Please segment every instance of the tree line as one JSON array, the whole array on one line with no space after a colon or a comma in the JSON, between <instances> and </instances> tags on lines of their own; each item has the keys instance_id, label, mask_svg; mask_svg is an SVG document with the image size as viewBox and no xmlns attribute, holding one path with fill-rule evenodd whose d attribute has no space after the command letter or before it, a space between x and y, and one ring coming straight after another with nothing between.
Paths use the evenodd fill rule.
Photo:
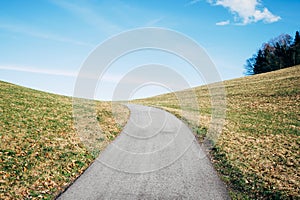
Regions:
<instances>
[{"instance_id":1,"label":"tree line","mask_svg":"<svg viewBox=\"0 0 300 200\"><path fill-rule=\"evenodd\" d=\"M245 66L245 74L248 75L258 74L272 71L289 67L300 64L300 38L299 31L296 32L294 39L288 34L282 34L277 37L272 39L268 42L263 44L256 54L254 54L251 58L247 59Z\"/></svg>"}]
</instances>

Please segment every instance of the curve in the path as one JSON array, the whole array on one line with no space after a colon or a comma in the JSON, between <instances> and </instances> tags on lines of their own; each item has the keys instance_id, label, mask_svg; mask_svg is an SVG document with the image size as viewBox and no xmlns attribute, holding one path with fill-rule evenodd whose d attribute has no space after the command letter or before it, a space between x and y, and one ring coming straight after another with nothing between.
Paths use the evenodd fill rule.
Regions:
<instances>
[{"instance_id":1,"label":"curve in the path","mask_svg":"<svg viewBox=\"0 0 300 200\"><path fill-rule=\"evenodd\" d=\"M174 116L168 112L155 108L138 105L127 105L131 111L130 119L119 137L105 149L105 150L87 170L57 199L128 199L132 200L137 199L230 199L225 186L216 173L210 162L187 126Z\"/></svg>"}]
</instances>

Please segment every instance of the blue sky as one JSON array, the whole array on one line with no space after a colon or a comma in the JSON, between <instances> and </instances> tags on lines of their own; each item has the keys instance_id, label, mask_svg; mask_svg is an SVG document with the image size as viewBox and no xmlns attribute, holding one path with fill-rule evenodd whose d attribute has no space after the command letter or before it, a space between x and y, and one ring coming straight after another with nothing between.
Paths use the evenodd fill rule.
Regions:
<instances>
[{"instance_id":1,"label":"blue sky","mask_svg":"<svg viewBox=\"0 0 300 200\"><path fill-rule=\"evenodd\" d=\"M300 5L300 0L169 0L71 0L29 0L25 1L15 0L4 1L0 2L0 80L6 81L28 87L50 92L72 96L77 74L83 62L97 46L112 36L131 29L146 27L158 27L171 29L180 32L193 39L205 49L215 64L223 80L235 78L243 76L243 66L247 58L251 57L264 42L283 33L287 33L294 37L295 32L300 29L299 23L300 17L299 11ZM188 70L188 64L173 56L160 52L146 51L142 53L136 53L121 59L113 65L95 93L95 98L107 100L112 98L114 88L120 79L129 71L130 67L155 61L175 68L178 72L182 73L191 86L195 86L205 83ZM133 96L138 98L161 93L167 91L157 86L145 88Z\"/></svg>"}]
</instances>

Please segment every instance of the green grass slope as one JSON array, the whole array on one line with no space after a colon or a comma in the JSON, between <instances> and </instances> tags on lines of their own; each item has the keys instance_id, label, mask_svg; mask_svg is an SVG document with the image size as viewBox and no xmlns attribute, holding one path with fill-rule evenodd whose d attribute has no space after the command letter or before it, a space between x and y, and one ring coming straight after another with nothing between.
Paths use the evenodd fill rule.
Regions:
<instances>
[{"instance_id":1,"label":"green grass slope","mask_svg":"<svg viewBox=\"0 0 300 200\"><path fill-rule=\"evenodd\" d=\"M0 145L0 199L52 199L84 171L96 156L89 152L81 142L74 128L72 112L72 98L42 92L26 88L0 81L0 136L1 140ZM111 103L96 102L97 118L105 136L101 140L101 148L104 148L120 132L122 127L116 123L111 111ZM119 113L125 119L129 116L129 112L127 108L120 106Z\"/></svg>"},{"instance_id":2,"label":"green grass slope","mask_svg":"<svg viewBox=\"0 0 300 200\"><path fill-rule=\"evenodd\" d=\"M238 199L258 199L262 198L283 199L299 199L300 189L300 66L293 67L268 73L231 80L223 82L226 90L226 121L223 131L211 153L213 162L216 168L225 182L230 186L232 197ZM180 117L182 113L176 95L183 93L187 100L191 95L193 90L196 93L199 105L199 110L187 109L188 114L184 119L193 129L200 140L204 137L205 131L209 127L211 114L211 109L209 92L206 85L175 94L172 93L155 97L134 101L138 103L160 107L173 113ZM196 124L200 120L200 127Z\"/></svg>"}]
</instances>

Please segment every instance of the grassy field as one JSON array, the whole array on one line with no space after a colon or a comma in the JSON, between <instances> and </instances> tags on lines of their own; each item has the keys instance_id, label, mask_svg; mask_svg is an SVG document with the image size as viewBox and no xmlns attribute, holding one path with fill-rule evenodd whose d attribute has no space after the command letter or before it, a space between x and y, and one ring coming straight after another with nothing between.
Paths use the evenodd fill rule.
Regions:
<instances>
[{"instance_id":1,"label":"grassy field","mask_svg":"<svg viewBox=\"0 0 300 200\"><path fill-rule=\"evenodd\" d=\"M98 150L91 152L82 143L75 131L72 113L72 98L46 93L18 86L0 81L0 136L1 140L0 147L0 199L52 199L85 170L94 159L97 154L92 152L99 152L111 141L117 136L129 115L129 111L126 107L119 105L117 117L124 118L123 123L117 124L111 110L111 103L107 102L96 102L97 118L103 133L101 139L97 138Z\"/></svg>"},{"instance_id":2,"label":"grassy field","mask_svg":"<svg viewBox=\"0 0 300 200\"><path fill-rule=\"evenodd\" d=\"M269 73L252 76L226 81L224 83L226 91L226 120L222 134L219 138L211 153L214 165L224 181L229 185L232 199L300 199L300 81L300 66L293 67ZM198 99L199 109L195 110L191 109L185 111L190 114L184 116L184 120L194 131L200 142L201 142L208 128L211 121L211 102L208 87L202 86L189 91L183 91L176 94L170 94L162 95L151 98L134 101L136 103L155 106L162 108L182 118L182 110L176 97L181 95L188 99L194 91Z\"/></svg>"}]
</instances>

